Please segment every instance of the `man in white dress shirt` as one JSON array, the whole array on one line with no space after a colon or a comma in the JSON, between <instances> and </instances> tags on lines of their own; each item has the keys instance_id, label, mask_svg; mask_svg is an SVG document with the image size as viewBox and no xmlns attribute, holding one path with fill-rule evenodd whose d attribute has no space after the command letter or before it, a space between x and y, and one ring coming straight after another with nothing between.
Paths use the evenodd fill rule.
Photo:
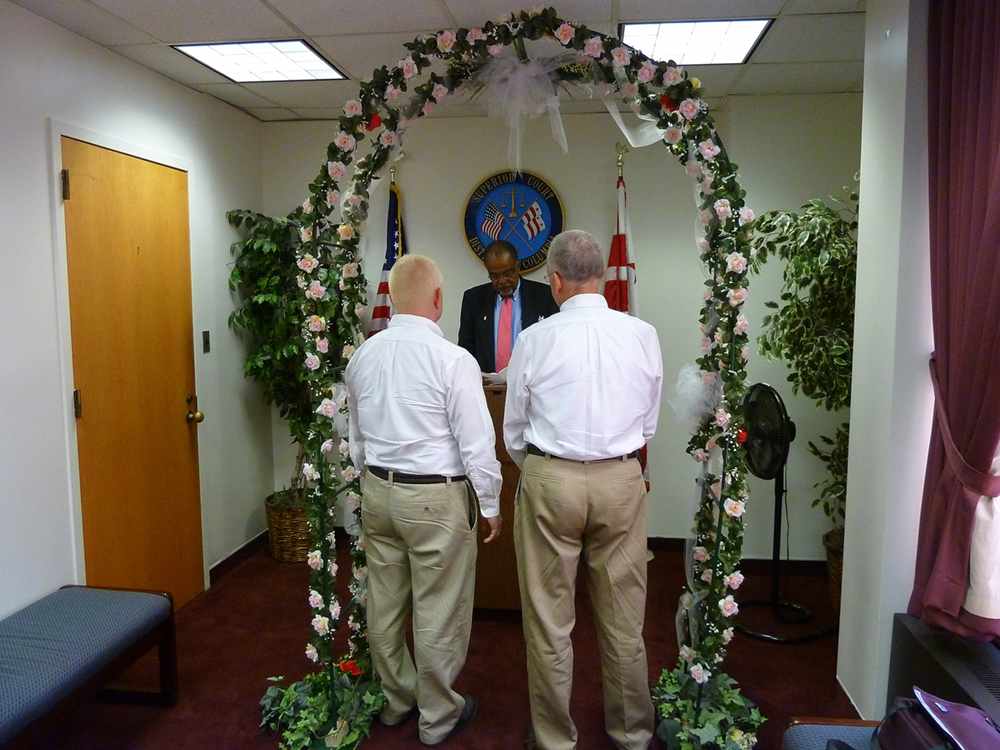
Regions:
<instances>
[{"instance_id":1,"label":"man in white dress shirt","mask_svg":"<svg viewBox=\"0 0 1000 750\"><path fill-rule=\"evenodd\" d=\"M574 655L570 636L575 620L575 580L582 560L595 615L601 659L606 730L617 749L647 749L652 737L654 718L642 632L646 597L647 497L637 453L654 434L658 418L663 367L656 330L649 324L609 308L599 290L605 275L603 252L594 237L582 231L567 231L553 239L548 256L550 287L561 312L522 331L509 364L504 430L506 448L523 473L515 508L514 533L527 653L531 720L525 746L548 750L575 749L578 733L569 713Z\"/></svg>"},{"instance_id":2,"label":"man in white dress shirt","mask_svg":"<svg viewBox=\"0 0 1000 750\"><path fill-rule=\"evenodd\" d=\"M419 713L419 738L426 746L440 745L470 724L478 709L474 697L459 695L452 686L466 659L471 629L477 551L475 502L489 526L488 543L500 533L499 499L502 478L495 454L495 433L485 400L478 363L467 351L445 340L437 323L442 313L442 275L432 260L413 253L398 260L390 273L389 292L396 311L386 329L364 343L354 355L345 371L350 415L350 451L355 465L362 474L362 524L369 571L368 625L371 654L388 702L379 721L393 727ZM405 621L412 608L415 665L406 644Z\"/></svg>"}]
</instances>

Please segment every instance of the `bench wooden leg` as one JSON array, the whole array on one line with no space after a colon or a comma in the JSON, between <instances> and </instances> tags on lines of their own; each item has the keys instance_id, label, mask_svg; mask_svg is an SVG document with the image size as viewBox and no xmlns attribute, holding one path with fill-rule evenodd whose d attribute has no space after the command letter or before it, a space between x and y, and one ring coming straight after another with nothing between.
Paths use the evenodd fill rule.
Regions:
<instances>
[{"instance_id":1,"label":"bench wooden leg","mask_svg":"<svg viewBox=\"0 0 1000 750\"><path fill-rule=\"evenodd\" d=\"M103 700L112 700L120 702L166 706L174 706L178 699L178 676L175 621L173 612L171 615L118 657L101 672L110 679L147 652L155 645L158 653L159 683L159 691L130 688L105 687L99 690L97 697Z\"/></svg>"}]
</instances>

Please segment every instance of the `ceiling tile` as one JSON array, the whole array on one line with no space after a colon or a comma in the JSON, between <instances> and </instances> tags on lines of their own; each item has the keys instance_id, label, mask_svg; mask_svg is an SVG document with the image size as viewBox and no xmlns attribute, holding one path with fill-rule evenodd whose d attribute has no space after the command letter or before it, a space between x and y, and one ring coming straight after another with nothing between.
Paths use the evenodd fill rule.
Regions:
<instances>
[{"instance_id":1,"label":"ceiling tile","mask_svg":"<svg viewBox=\"0 0 1000 750\"><path fill-rule=\"evenodd\" d=\"M751 58L752 63L859 61L864 59L865 29L865 14L829 14L783 17L775 20Z\"/></svg>"},{"instance_id":2,"label":"ceiling tile","mask_svg":"<svg viewBox=\"0 0 1000 750\"><path fill-rule=\"evenodd\" d=\"M318 50L344 73L356 79L370 77L373 71L385 65L391 68L408 52L403 45L414 40L419 32L408 31L383 34L369 34L329 36L314 36L310 38Z\"/></svg>"},{"instance_id":3,"label":"ceiling tile","mask_svg":"<svg viewBox=\"0 0 1000 750\"><path fill-rule=\"evenodd\" d=\"M298 38L300 32L286 23L263 3L256 0L172 0L168 2L136 2L132 0L90 0L95 4L112 13L119 18L145 31L166 44Z\"/></svg>"},{"instance_id":4,"label":"ceiling tile","mask_svg":"<svg viewBox=\"0 0 1000 750\"><path fill-rule=\"evenodd\" d=\"M341 108L346 101L357 95L359 86L353 81L342 81L265 82L244 84L245 88L281 106L291 109L304 107L309 108Z\"/></svg>"},{"instance_id":5,"label":"ceiling tile","mask_svg":"<svg viewBox=\"0 0 1000 750\"><path fill-rule=\"evenodd\" d=\"M451 27L453 21L443 13L438 0L270 0L270 4L290 21L311 36L325 36L348 33L373 33L406 31L412 29L438 29Z\"/></svg>"},{"instance_id":6,"label":"ceiling tile","mask_svg":"<svg viewBox=\"0 0 1000 750\"><path fill-rule=\"evenodd\" d=\"M784 15L830 13L865 13L866 0L789 0L784 11Z\"/></svg>"},{"instance_id":7,"label":"ceiling tile","mask_svg":"<svg viewBox=\"0 0 1000 750\"><path fill-rule=\"evenodd\" d=\"M112 50L138 63L171 79L187 85L225 83L228 79L169 46L160 44L142 44L140 45L121 45L111 46Z\"/></svg>"},{"instance_id":8,"label":"ceiling tile","mask_svg":"<svg viewBox=\"0 0 1000 750\"><path fill-rule=\"evenodd\" d=\"M749 66L745 65L707 65L703 66L686 66L685 69L689 77L698 78L706 94L716 97L722 97L728 94L733 84L740 76L744 74Z\"/></svg>"},{"instance_id":9,"label":"ceiling tile","mask_svg":"<svg viewBox=\"0 0 1000 750\"><path fill-rule=\"evenodd\" d=\"M731 95L756 95L829 93L853 91L863 78L864 62L847 62L834 65L822 63L768 64L757 64L750 66L746 72L735 84L730 92Z\"/></svg>"},{"instance_id":10,"label":"ceiling tile","mask_svg":"<svg viewBox=\"0 0 1000 750\"><path fill-rule=\"evenodd\" d=\"M205 84L193 85L192 88L215 97L225 102L242 109L257 108L271 108L276 107L277 103L251 91L242 85L237 83L228 82L219 84Z\"/></svg>"},{"instance_id":11,"label":"ceiling tile","mask_svg":"<svg viewBox=\"0 0 1000 750\"><path fill-rule=\"evenodd\" d=\"M299 118L310 120L321 120L326 121L337 120L343 113L342 107L330 107L326 108L322 107L315 108L305 107L295 107L294 111Z\"/></svg>"},{"instance_id":12,"label":"ceiling tile","mask_svg":"<svg viewBox=\"0 0 1000 750\"><path fill-rule=\"evenodd\" d=\"M494 0L443 0L459 26L468 28L481 26L488 21L496 22L503 15L519 8L531 9L540 4L549 5L549 3L527 2L519 4L498 3ZM561 18L591 27L597 23L609 24L611 20L613 4L610 0L563 0L552 4Z\"/></svg>"},{"instance_id":13,"label":"ceiling tile","mask_svg":"<svg viewBox=\"0 0 1000 750\"><path fill-rule=\"evenodd\" d=\"M103 45L141 44L155 42L155 39L137 28L85 0L13 0L16 4L84 37Z\"/></svg>"},{"instance_id":14,"label":"ceiling tile","mask_svg":"<svg viewBox=\"0 0 1000 750\"><path fill-rule=\"evenodd\" d=\"M264 122L275 121L299 120L303 119L293 111L288 109L280 108L246 108L247 113L259 120Z\"/></svg>"}]
</instances>

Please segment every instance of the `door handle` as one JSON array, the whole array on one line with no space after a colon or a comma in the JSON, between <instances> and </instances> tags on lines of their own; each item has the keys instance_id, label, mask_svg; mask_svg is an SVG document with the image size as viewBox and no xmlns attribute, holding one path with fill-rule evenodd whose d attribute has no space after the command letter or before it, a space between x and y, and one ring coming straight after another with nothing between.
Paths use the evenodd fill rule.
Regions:
<instances>
[{"instance_id":1,"label":"door handle","mask_svg":"<svg viewBox=\"0 0 1000 750\"><path fill-rule=\"evenodd\" d=\"M186 400L189 405L193 405L194 410L193 411L189 409L186 414L186 420L188 424L195 423L200 423L204 421L204 415L201 411L197 410L197 403L196 396L192 395L189 395Z\"/></svg>"}]
</instances>

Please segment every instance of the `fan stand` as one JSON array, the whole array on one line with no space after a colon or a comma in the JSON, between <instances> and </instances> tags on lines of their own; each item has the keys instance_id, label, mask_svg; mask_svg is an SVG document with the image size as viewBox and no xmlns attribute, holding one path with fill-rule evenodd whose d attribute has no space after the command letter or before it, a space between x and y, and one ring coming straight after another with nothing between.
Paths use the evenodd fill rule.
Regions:
<instances>
[{"instance_id":1,"label":"fan stand","mask_svg":"<svg viewBox=\"0 0 1000 750\"><path fill-rule=\"evenodd\" d=\"M772 557L772 583L769 599L750 599L739 603L740 610L757 606L770 606L774 616L779 622L787 624L805 624L812 621L812 613L805 606L781 600L779 589L779 573L782 513L785 493L784 478L784 466L775 479L775 491ZM838 633L838 625L811 633L791 636L781 636L749 629L737 623L733 625L736 631L755 639L780 644L802 644Z\"/></svg>"}]
</instances>

